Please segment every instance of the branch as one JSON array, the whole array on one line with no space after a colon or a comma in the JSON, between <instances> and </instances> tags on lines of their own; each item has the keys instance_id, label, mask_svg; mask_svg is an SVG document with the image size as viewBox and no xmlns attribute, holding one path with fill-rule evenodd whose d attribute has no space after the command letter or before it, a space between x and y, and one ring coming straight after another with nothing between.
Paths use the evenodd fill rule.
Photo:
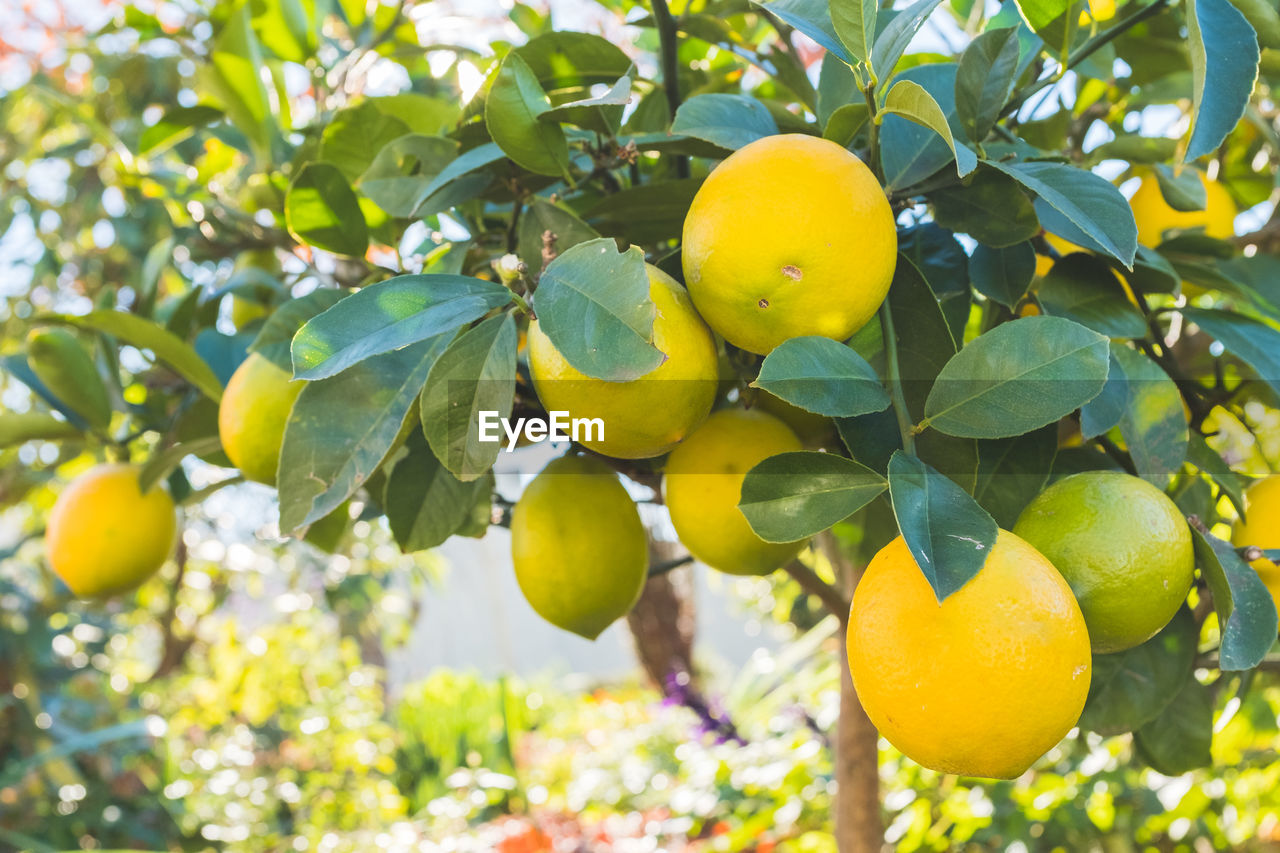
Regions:
<instances>
[{"instance_id":1,"label":"branch","mask_svg":"<svg viewBox=\"0 0 1280 853\"><path fill-rule=\"evenodd\" d=\"M678 59L677 26L675 21L672 17L666 0L651 0L655 25L659 34L663 82L671 119L674 121L676 113L682 102L679 86L679 66ZM683 155L676 155L673 159L676 174L678 178L688 178L690 174L689 159Z\"/></svg>"},{"instance_id":2,"label":"branch","mask_svg":"<svg viewBox=\"0 0 1280 853\"><path fill-rule=\"evenodd\" d=\"M850 604L833 585L826 582L811 569L797 559L793 559L783 568L806 592L819 598L827 609L839 618L842 624L848 620Z\"/></svg>"},{"instance_id":3,"label":"branch","mask_svg":"<svg viewBox=\"0 0 1280 853\"><path fill-rule=\"evenodd\" d=\"M695 560L692 555L688 554L681 557L669 560L650 566L647 577L651 578L666 574L673 570L691 563Z\"/></svg>"}]
</instances>

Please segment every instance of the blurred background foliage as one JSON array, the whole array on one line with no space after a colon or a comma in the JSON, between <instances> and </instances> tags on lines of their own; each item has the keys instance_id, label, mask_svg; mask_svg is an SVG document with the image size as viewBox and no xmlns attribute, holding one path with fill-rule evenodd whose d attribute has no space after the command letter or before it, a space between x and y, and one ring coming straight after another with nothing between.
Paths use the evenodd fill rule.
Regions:
<instances>
[{"instance_id":1,"label":"blurred background foliage","mask_svg":"<svg viewBox=\"0 0 1280 853\"><path fill-rule=\"evenodd\" d=\"M28 443L0 453L0 850L122 849L203 851L542 850L713 850L829 853L831 770L825 739L839 705L835 627L788 578L740 583L742 608L796 626L795 640L776 654L759 653L742 672L710 672L705 690L716 706L700 712L637 681L596 684L484 679L442 670L389 696L382 650L404 640L421 590L439 576L432 555L401 556L384 529L354 517L340 554L278 539L266 504L231 507L222 492L188 504L180 556L127 603L88 606L72 599L43 565L38 539L54 494L48 486L91 463L81 446ZM34 312L151 305L171 329L220 328L195 346L218 369L217 345L246 346L227 301L201 295L233 292L251 303L284 298L278 280L237 269L235 257L264 246L259 218L279 211L288 176L264 166L317 141L296 129L369 93L413 92L405 117L429 134L457 117L464 91L475 91L498 52L552 27L547 8L522 3L481 13L464 2L377 4L337 0L316 44L304 44L277 16L316 9L312 2L206 3L184 0L151 4L27 3L5 20L0 65L0 328L6 358L15 351ZM1131 738L1073 734L1032 773L1012 782L976 783L924 771L881 744L887 840L899 849L1257 849L1280 844L1279 684L1264 671L1217 707L1212 768L1166 778L1136 759ZM235 8L269 48L262 98L276 118L256 140L224 123L196 135L206 98L228 98L210 55ZM680 47L689 91L739 91L746 81L763 98L805 59L764 42L779 79L767 77L739 54L691 36ZM1275 470L1279 416L1257 404L1244 422L1215 421L1220 447L1240 470ZM1247 206L1265 198L1271 187L1249 165L1260 146L1246 124L1222 160L1233 190ZM139 412L160 405L172 376L125 348L134 385L112 389ZM279 280L348 277L343 261L288 255ZM632 0L598 3L608 27L636 15ZM7 408L22 410L27 388L4 373L0 393ZM633 36L642 62L651 62L657 35L645 26ZM218 482L198 467L179 485L198 495ZM423 232L419 255L448 250L447 234ZM270 617L244 620L238 602L268 600ZM695 22L717 40L726 34L710 11ZM662 115L662 98L645 96L637 112ZM745 53L761 34L733 33ZM725 6L745 28L745 4Z\"/></svg>"}]
</instances>

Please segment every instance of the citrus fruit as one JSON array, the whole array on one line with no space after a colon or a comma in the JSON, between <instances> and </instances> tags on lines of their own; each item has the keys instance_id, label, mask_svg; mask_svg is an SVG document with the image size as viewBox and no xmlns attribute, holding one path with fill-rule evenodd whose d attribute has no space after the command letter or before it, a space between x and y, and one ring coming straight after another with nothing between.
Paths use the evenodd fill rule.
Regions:
<instances>
[{"instance_id":1,"label":"citrus fruit","mask_svg":"<svg viewBox=\"0 0 1280 853\"><path fill-rule=\"evenodd\" d=\"M293 405L305 382L292 380L290 374L259 354L251 353L233 374L223 394L218 413L219 434L226 454L247 479L271 485L275 484L281 446L285 429Z\"/></svg>"},{"instance_id":2,"label":"citrus fruit","mask_svg":"<svg viewBox=\"0 0 1280 853\"><path fill-rule=\"evenodd\" d=\"M641 594L648 570L647 538L635 505L614 472L600 460L584 456L565 456L550 462L527 487L512 511L511 521L512 553L517 581L527 601L540 616L559 627L593 640L610 624L629 611Z\"/></svg>"},{"instance_id":3,"label":"citrus fruit","mask_svg":"<svg viewBox=\"0 0 1280 853\"><path fill-rule=\"evenodd\" d=\"M793 336L818 335L840 340L849 337L874 315L887 293L896 263L897 239L894 216L883 189L869 168L850 151L831 141L800 134L767 135L737 150L712 171L694 197L683 227L682 260L687 287L699 312L713 329L737 347L762 355Z\"/></svg>"},{"instance_id":4,"label":"citrus fruit","mask_svg":"<svg viewBox=\"0 0 1280 853\"><path fill-rule=\"evenodd\" d=\"M1103 22L1110 20L1115 17L1117 9L1116 0L1088 0L1086 8L1079 13L1078 23L1079 27L1088 27L1092 21Z\"/></svg>"},{"instance_id":5,"label":"citrus fruit","mask_svg":"<svg viewBox=\"0 0 1280 853\"><path fill-rule=\"evenodd\" d=\"M822 447L835 439L835 430L833 420L826 416L814 413L793 405L762 389L755 398L754 408L772 415L790 427L806 446Z\"/></svg>"},{"instance_id":6,"label":"citrus fruit","mask_svg":"<svg viewBox=\"0 0 1280 853\"><path fill-rule=\"evenodd\" d=\"M175 541L177 522L174 501L159 484L142 494L139 482L140 468L126 464L105 464L94 467L74 479L60 494L47 520L46 539L48 560L55 573L81 598L105 597L135 588L159 569L170 555Z\"/></svg>"},{"instance_id":7,"label":"citrus fruit","mask_svg":"<svg viewBox=\"0 0 1280 853\"><path fill-rule=\"evenodd\" d=\"M633 381L615 382L589 377L571 366L534 320L528 332L529 367L537 395L547 411L567 411L571 418L599 418L604 424L604 437L582 442L589 448L607 456L630 459L654 457L670 450L705 418L715 398L719 373L714 337L693 307L688 295L676 281L657 268L649 265L650 296L657 310L653 325L653 344L667 359L651 372Z\"/></svg>"},{"instance_id":8,"label":"citrus fruit","mask_svg":"<svg viewBox=\"0 0 1280 853\"><path fill-rule=\"evenodd\" d=\"M1062 574L1079 600L1095 653L1113 653L1136 646L1160 632L1185 600L1193 579L1194 561L1190 531L1178 507L1154 485L1128 474L1114 471L1090 471L1071 475L1055 483L1030 502L1013 527L1012 531L1034 545Z\"/></svg>"},{"instance_id":9,"label":"citrus fruit","mask_svg":"<svg viewBox=\"0 0 1280 853\"><path fill-rule=\"evenodd\" d=\"M1200 176L1206 191L1207 207L1200 211L1178 211L1167 204L1160 191L1157 179L1152 175L1143 178L1130 203L1138 229L1138 243L1152 247L1158 246L1164 239L1164 232L1174 229L1185 230L1200 228L1208 236L1220 239L1227 239L1234 235L1234 220L1237 211L1233 200L1225 188L1217 182Z\"/></svg>"},{"instance_id":10,"label":"citrus fruit","mask_svg":"<svg viewBox=\"0 0 1280 853\"><path fill-rule=\"evenodd\" d=\"M1082 247L1047 231L1042 234L1048 244L1054 248L1062 257L1075 253L1089 251ZM1037 254L1035 275L1039 277L1045 277L1056 261L1048 255Z\"/></svg>"},{"instance_id":11,"label":"citrus fruit","mask_svg":"<svg viewBox=\"0 0 1280 853\"><path fill-rule=\"evenodd\" d=\"M930 769L968 776L1014 779L1063 738L1078 721L1088 692L1091 672L1090 644L1084 620L1068 585L1045 557L1016 535L1001 530L981 570L963 587L940 603L900 536L876 553L854 591L847 637L850 670L859 700L879 732L909 758Z\"/></svg>"},{"instance_id":12,"label":"citrus fruit","mask_svg":"<svg viewBox=\"0 0 1280 853\"><path fill-rule=\"evenodd\" d=\"M1240 547L1252 545L1267 550L1280 548L1280 473L1256 481L1246 491L1244 497L1247 522L1237 522L1233 532L1233 543ZM1250 563L1257 572L1280 609L1280 565L1264 556Z\"/></svg>"},{"instance_id":13,"label":"citrus fruit","mask_svg":"<svg viewBox=\"0 0 1280 853\"><path fill-rule=\"evenodd\" d=\"M671 521L681 541L699 561L724 572L741 575L765 574L780 567L802 550L804 542L779 544L766 542L756 535L738 507L744 475L761 460L778 453L802 450L802 444L793 431L779 419L759 410L726 409L716 412L672 452L667 461L663 486L664 500L670 512Z\"/></svg>"}]
</instances>

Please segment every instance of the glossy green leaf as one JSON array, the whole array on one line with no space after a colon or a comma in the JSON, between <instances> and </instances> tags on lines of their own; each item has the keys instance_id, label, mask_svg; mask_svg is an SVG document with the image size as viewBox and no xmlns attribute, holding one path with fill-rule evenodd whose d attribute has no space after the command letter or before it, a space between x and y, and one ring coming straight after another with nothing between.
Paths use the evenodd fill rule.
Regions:
<instances>
[{"instance_id":1,"label":"glossy green leaf","mask_svg":"<svg viewBox=\"0 0 1280 853\"><path fill-rule=\"evenodd\" d=\"M713 93L694 96L680 106L671 127L671 133L702 139L728 150L735 150L761 138L779 133L777 123L763 103L753 97L737 94Z\"/></svg>"},{"instance_id":2,"label":"glossy green leaf","mask_svg":"<svg viewBox=\"0 0 1280 853\"><path fill-rule=\"evenodd\" d=\"M808 336L786 340L766 356L757 378L752 384L791 404L813 413L836 417L849 417L880 411L889 406L890 399L874 369L860 356L845 344L824 337Z\"/></svg>"},{"instance_id":3,"label":"glossy green leaf","mask_svg":"<svg viewBox=\"0 0 1280 853\"><path fill-rule=\"evenodd\" d=\"M1191 161L1217 150L1244 114L1257 79L1260 54L1256 33L1246 18L1227 0L1188 0L1186 16L1193 82L1192 129L1184 160Z\"/></svg>"},{"instance_id":4,"label":"glossy green leaf","mask_svg":"<svg viewBox=\"0 0 1280 853\"><path fill-rule=\"evenodd\" d=\"M913 38L942 0L916 0L911 5L897 12L876 36L871 56L868 63L876 79L888 78L893 75L897 65Z\"/></svg>"},{"instance_id":5,"label":"glossy green leaf","mask_svg":"<svg viewBox=\"0 0 1280 853\"><path fill-rule=\"evenodd\" d=\"M1170 476L1181 468L1186 456L1188 436L1188 423L1181 396L1176 385L1161 367L1141 352L1124 346L1115 346L1112 353L1124 371L1127 401L1119 426L1126 445L1138 474L1162 490L1168 485Z\"/></svg>"},{"instance_id":6,"label":"glossy green leaf","mask_svg":"<svg viewBox=\"0 0 1280 853\"><path fill-rule=\"evenodd\" d=\"M226 19L211 45L208 64L201 67L198 79L221 103L232 122L250 140L259 156L265 157L270 145L272 116L266 88L260 75L263 62L257 38L252 30L248 3L238 4Z\"/></svg>"},{"instance_id":7,"label":"glossy green leaf","mask_svg":"<svg viewBox=\"0 0 1280 853\"><path fill-rule=\"evenodd\" d=\"M565 102L554 107L540 117L543 121L564 122L611 136L616 135L621 125L625 105L633 100L631 72L621 77L601 95Z\"/></svg>"},{"instance_id":8,"label":"glossy green leaf","mask_svg":"<svg viewBox=\"0 0 1280 853\"><path fill-rule=\"evenodd\" d=\"M774 455L760 462L745 475L741 492L740 509L757 535L769 542L789 542L805 539L848 517L883 492L888 485L879 474L855 462L834 454L801 451Z\"/></svg>"},{"instance_id":9,"label":"glossy green leaf","mask_svg":"<svg viewBox=\"0 0 1280 853\"><path fill-rule=\"evenodd\" d=\"M615 381L636 379L654 370L666 357L651 344L655 308L649 297L649 280L642 252L636 247L620 253L612 239L602 238L578 244L558 256L543 272L534 301L540 328L572 366L588 376Z\"/></svg>"},{"instance_id":10,"label":"glossy green leaf","mask_svg":"<svg viewBox=\"0 0 1280 853\"><path fill-rule=\"evenodd\" d=\"M319 288L303 296L291 299L273 310L249 347L249 351L258 353L281 369L289 372L293 370L291 350L292 340L298 331L308 320L331 307L348 295L347 291L335 288Z\"/></svg>"},{"instance_id":11,"label":"glossy green leaf","mask_svg":"<svg viewBox=\"0 0 1280 853\"><path fill-rule=\"evenodd\" d=\"M7 449L33 440L56 441L83 437L83 432L67 421L55 417L51 414L34 411L22 412L2 411L0 415L0 449Z\"/></svg>"},{"instance_id":12,"label":"glossy green leaf","mask_svg":"<svg viewBox=\"0 0 1280 853\"><path fill-rule=\"evenodd\" d=\"M1211 591L1221 634L1219 653L1219 667L1225 671L1248 670L1258 665L1275 643L1278 627L1276 606L1267 588L1254 569L1239 556L1231 544L1192 527L1192 537L1198 566Z\"/></svg>"},{"instance_id":13,"label":"glossy green leaf","mask_svg":"<svg viewBox=\"0 0 1280 853\"><path fill-rule=\"evenodd\" d=\"M172 333L148 319L126 312L100 309L81 315L53 315L42 318L104 333L142 350L149 350L155 357L212 400L221 400L222 386L211 368L199 356L192 347Z\"/></svg>"},{"instance_id":14,"label":"glossy green leaf","mask_svg":"<svg viewBox=\"0 0 1280 853\"><path fill-rule=\"evenodd\" d=\"M928 195L937 224L955 231L967 233L980 243L993 248L1003 248L1027 241L1041 231L1041 227L1031 200L1017 182L1001 172L983 167L974 173L966 184L933 191Z\"/></svg>"},{"instance_id":15,"label":"glossy green leaf","mask_svg":"<svg viewBox=\"0 0 1280 853\"><path fill-rule=\"evenodd\" d=\"M325 127L321 140L319 158L338 167L348 181L354 183L387 145L411 133L408 125L396 117L382 113L374 102L367 100L356 105L339 110Z\"/></svg>"},{"instance_id":16,"label":"glossy green leaf","mask_svg":"<svg viewBox=\"0 0 1280 853\"><path fill-rule=\"evenodd\" d=\"M565 133L558 123L539 119L551 109L551 104L528 63L518 54L513 52L504 59L486 100L485 123L494 141L509 158L527 170L540 174L560 176L568 173L569 157Z\"/></svg>"},{"instance_id":17,"label":"glossy green leaf","mask_svg":"<svg viewBox=\"0 0 1280 853\"><path fill-rule=\"evenodd\" d=\"M944 138L934 129L902 116L890 114L883 117L880 135L880 155L886 187L892 190L900 190L929 179L940 169L955 161L955 154ZM889 83L881 83L880 88L886 92L905 80L916 84L929 92L950 123L953 137L964 134L956 117L954 100L957 69L956 63L930 63L903 70Z\"/></svg>"},{"instance_id":18,"label":"glossy green leaf","mask_svg":"<svg viewBox=\"0 0 1280 853\"><path fill-rule=\"evenodd\" d=\"M1129 269L1132 265L1137 247L1137 230L1132 211L1125 197L1107 180L1085 169L1061 163L1041 162L1006 163L998 161L988 161L990 165L1018 181L1090 238L1108 254L1118 259Z\"/></svg>"},{"instance_id":19,"label":"glossy green leaf","mask_svg":"<svg viewBox=\"0 0 1280 853\"><path fill-rule=\"evenodd\" d=\"M840 107L834 111L825 125L823 137L845 147L849 147L854 141L857 135L867 123L869 116L869 108L864 104L848 104Z\"/></svg>"},{"instance_id":20,"label":"glossy green leaf","mask_svg":"<svg viewBox=\"0 0 1280 853\"><path fill-rule=\"evenodd\" d=\"M1129 403L1129 387L1125 377L1124 370L1114 353L1114 347L1109 359L1109 370L1107 380L1103 388L1096 397L1082 405L1080 418L1082 438L1087 441L1104 434L1120 423Z\"/></svg>"},{"instance_id":21,"label":"glossy green leaf","mask_svg":"<svg viewBox=\"0 0 1280 853\"><path fill-rule=\"evenodd\" d=\"M998 530L996 522L964 489L914 456L899 451L892 456L888 468L888 482L895 518L909 550L940 602L963 587L983 566L996 540Z\"/></svg>"},{"instance_id":22,"label":"glossy green leaf","mask_svg":"<svg viewBox=\"0 0 1280 853\"><path fill-rule=\"evenodd\" d=\"M978 441L978 474L974 497L1002 529L1012 529L1024 507L1046 487L1058 448L1057 424L1052 424L1014 438Z\"/></svg>"},{"instance_id":23,"label":"glossy green leaf","mask_svg":"<svg viewBox=\"0 0 1280 853\"><path fill-rule=\"evenodd\" d=\"M925 88L909 80L899 80L886 96L883 113L898 115L933 130L948 144L956 161L958 175L963 178L977 168L977 156L962 142L954 138L945 113L934 98Z\"/></svg>"},{"instance_id":24,"label":"glossy green leaf","mask_svg":"<svg viewBox=\"0 0 1280 853\"><path fill-rule=\"evenodd\" d=\"M1185 168L1177 173L1166 164L1156 164L1153 169L1161 195L1168 206L1179 211L1204 211L1207 204L1207 195L1204 182L1199 170L1192 168Z\"/></svg>"},{"instance_id":25,"label":"glossy green leaf","mask_svg":"<svg viewBox=\"0 0 1280 853\"><path fill-rule=\"evenodd\" d=\"M857 61L845 46L836 32L832 19L829 0L774 0L767 2L751 0L782 21L810 38L845 62L851 65Z\"/></svg>"},{"instance_id":26,"label":"glossy green leaf","mask_svg":"<svg viewBox=\"0 0 1280 853\"><path fill-rule=\"evenodd\" d=\"M830 23L841 44L846 48L850 57L859 62L865 62L871 57L877 30L878 0L830 0Z\"/></svg>"},{"instance_id":27,"label":"glossy green leaf","mask_svg":"<svg viewBox=\"0 0 1280 853\"><path fill-rule=\"evenodd\" d=\"M411 407L425 382L430 368L452 335L442 335L364 360L340 374L306 384L297 398L285 430L279 465L280 530L292 533L325 517L347 500L378 468L392 447Z\"/></svg>"},{"instance_id":28,"label":"glossy green leaf","mask_svg":"<svg viewBox=\"0 0 1280 853\"><path fill-rule=\"evenodd\" d=\"M1179 692L1158 716L1134 732L1134 746L1144 761L1159 773L1168 776L1175 776L1212 764L1213 760L1211 749L1214 726L1214 691L1212 686L1200 684L1194 677L1187 680Z\"/></svg>"},{"instance_id":29,"label":"glossy green leaf","mask_svg":"<svg viewBox=\"0 0 1280 853\"><path fill-rule=\"evenodd\" d=\"M338 254L358 257L363 256L368 246L368 228L357 197L341 171L333 164L322 162L311 162L303 166L290 185L285 202L285 217L290 233L300 241L312 246Z\"/></svg>"},{"instance_id":30,"label":"glossy green leaf","mask_svg":"<svg viewBox=\"0 0 1280 853\"><path fill-rule=\"evenodd\" d=\"M176 144L191 134L198 127L209 124L222 117L223 112L209 105L198 104L190 107L171 107L155 123L144 130L139 138L138 152L144 155L157 153L162 149Z\"/></svg>"},{"instance_id":31,"label":"glossy green leaf","mask_svg":"<svg viewBox=\"0 0 1280 853\"><path fill-rule=\"evenodd\" d=\"M536 197L529 202L522 215L519 223L517 253L520 258L529 268L531 275L536 277L543 269L543 235L550 231L555 240L553 248L559 254L580 243L598 238L599 234L562 203L553 202L541 197Z\"/></svg>"},{"instance_id":32,"label":"glossy green leaf","mask_svg":"<svg viewBox=\"0 0 1280 853\"><path fill-rule=\"evenodd\" d=\"M1011 94L1017 71L1020 52L1017 28L1007 27L988 30L978 35L965 49L960 58L955 89L957 116L969 139L977 143L983 142L991 131Z\"/></svg>"},{"instance_id":33,"label":"glossy green leaf","mask_svg":"<svg viewBox=\"0 0 1280 853\"><path fill-rule=\"evenodd\" d=\"M358 177L356 184L360 191L390 215L405 218L413 216L427 201L435 179L442 171L457 159L457 142L440 137L407 134L396 138L382 146L377 154Z\"/></svg>"},{"instance_id":34,"label":"glossy green leaf","mask_svg":"<svg viewBox=\"0 0 1280 853\"><path fill-rule=\"evenodd\" d=\"M1198 630L1190 611L1183 607L1160 633L1143 644L1119 653L1094 656L1092 676L1087 701L1079 723L1080 727L1105 735L1114 735L1138 729L1157 718L1192 676L1192 668L1196 650Z\"/></svg>"},{"instance_id":35,"label":"glossy green leaf","mask_svg":"<svg viewBox=\"0 0 1280 853\"><path fill-rule=\"evenodd\" d=\"M1034 31L1040 31L1064 14L1073 4L1068 0L1019 0L1017 6L1023 17Z\"/></svg>"},{"instance_id":36,"label":"glossy green leaf","mask_svg":"<svg viewBox=\"0 0 1280 853\"><path fill-rule=\"evenodd\" d=\"M477 505L488 505L494 486L492 473L465 483L455 478L440 462L428 447L420 432L415 431L406 442L408 453L393 466L387 480L383 501L392 535L404 552L415 552L437 547L464 527L470 519Z\"/></svg>"},{"instance_id":37,"label":"glossy green leaf","mask_svg":"<svg viewBox=\"0 0 1280 853\"><path fill-rule=\"evenodd\" d=\"M1239 314L1213 309L1185 308L1181 310L1187 320L1199 326L1201 330L1221 343L1228 353L1240 359L1253 369L1259 378L1280 393L1280 331L1261 321Z\"/></svg>"},{"instance_id":38,"label":"glossy green leaf","mask_svg":"<svg viewBox=\"0 0 1280 853\"><path fill-rule=\"evenodd\" d=\"M474 481L490 470L504 444L504 437L496 426L489 441L480 433L481 413L496 413L499 418L509 417L513 407L516 379L517 336L514 318L507 313L489 318L463 333L451 343L431 368L421 398L421 418L424 432L432 451L453 476L464 482Z\"/></svg>"},{"instance_id":39,"label":"glossy green leaf","mask_svg":"<svg viewBox=\"0 0 1280 853\"><path fill-rule=\"evenodd\" d=\"M1121 282L1102 258L1084 253L1073 253L1057 261L1046 275L1036 292L1036 299L1047 314L1064 317L1112 338L1142 338L1148 331L1145 319L1129 299Z\"/></svg>"},{"instance_id":40,"label":"glossy green leaf","mask_svg":"<svg viewBox=\"0 0 1280 853\"><path fill-rule=\"evenodd\" d=\"M365 359L455 330L510 301L511 293L499 284L459 275L403 275L365 287L309 320L294 336L292 344L293 373L296 378L314 380L336 375Z\"/></svg>"},{"instance_id":41,"label":"glossy green leaf","mask_svg":"<svg viewBox=\"0 0 1280 853\"><path fill-rule=\"evenodd\" d=\"M944 366L930 392L925 409L927 424L948 434L976 438L1001 438L1019 435L1060 419L1096 396L1103 387L1108 373L1108 338L1066 319L1040 316L1023 318L999 325L972 341Z\"/></svg>"},{"instance_id":42,"label":"glossy green leaf","mask_svg":"<svg viewBox=\"0 0 1280 853\"><path fill-rule=\"evenodd\" d=\"M999 249L980 244L976 247L969 259L968 269L973 289L984 296L1009 308L1013 308L1024 296L1034 277L1036 268L1036 254L1030 242L1024 241Z\"/></svg>"}]
</instances>

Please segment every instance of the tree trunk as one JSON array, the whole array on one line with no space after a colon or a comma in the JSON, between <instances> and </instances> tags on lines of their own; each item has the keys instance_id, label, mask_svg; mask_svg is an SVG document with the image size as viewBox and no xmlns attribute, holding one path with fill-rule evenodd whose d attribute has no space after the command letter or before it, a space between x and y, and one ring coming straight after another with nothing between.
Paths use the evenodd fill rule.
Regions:
<instances>
[{"instance_id":1,"label":"tree trunk","mask_svg":"<svg viewBox=\"0 0 1280 853\"><path fill-rule=\"evenodd\" d=\"M690 567L685 566L648 579L640 598L627 616L627 623L633 637L637 658L654 685L666 695L670 695L676 687L680 693L693 688L694 670L692 655L696 621ZM677 558L682 552L678 543L649 539L650 564L659 565Z\"/></svg>"},{"instance_id":2,"label":"tree trunk","mask_svg":"<svg viewBox=\"0 0 1280 853\"><path fill-rule=\"evenodd\" d=\"M840 613L841 625L839 652L841 674L840 695L840 711L834 743L834 773L837 786L834 805L835 836L839 853L878 853L884 847L878 775L878 734L859 702L851 680L844 643L847 613ZM823 551L831 562L842 596L849 600L863 570L847 558L834 536L829 532L823 536Z\"/></svg>"}]
</instances>

